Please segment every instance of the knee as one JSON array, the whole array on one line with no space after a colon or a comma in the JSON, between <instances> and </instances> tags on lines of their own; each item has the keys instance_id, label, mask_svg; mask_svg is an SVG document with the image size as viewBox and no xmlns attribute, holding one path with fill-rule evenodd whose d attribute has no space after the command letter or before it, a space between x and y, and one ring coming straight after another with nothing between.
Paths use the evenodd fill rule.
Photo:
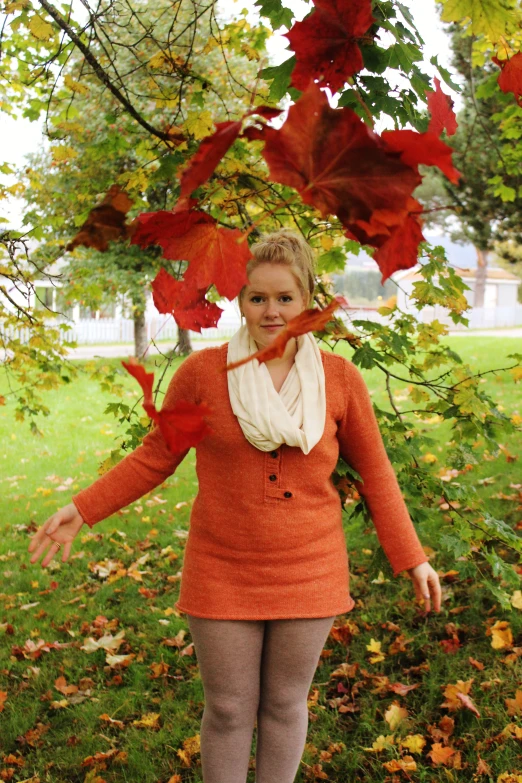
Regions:
<instances>
[{"instance_id":1,"label":"knee","mask_svg":"<svg viewBox=\"0 0 522 783\"><path fill-rule=\"evenodd\" d=\"M205 699L205 712L207 719L211 721L213 725L224 730L228 731L244 727L248 724L254 725L258 704L246 702L244 700L221 696L215 699Z\"/></svg>"},{"instance_id":2,"label":"knee","mask_svg":"<svg viewBox=\"0 0 522 783\"><path fill-rule=\"evenodd\" d=\"M304 715L308 716L307 698L290 692L280 692L272 695L262 694L259 706L259 714L267 716L278 720L291 722L300 718Z\"/></svg>"}]
</instances>

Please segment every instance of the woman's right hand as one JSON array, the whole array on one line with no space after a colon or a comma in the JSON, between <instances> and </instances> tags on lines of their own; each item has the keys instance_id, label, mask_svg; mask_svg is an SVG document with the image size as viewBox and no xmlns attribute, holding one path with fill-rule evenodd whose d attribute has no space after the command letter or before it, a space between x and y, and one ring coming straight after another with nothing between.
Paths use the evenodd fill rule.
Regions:
<instances>
[{"instance_id":1,"label":"woman's right hand","mask_svg":"<svg viewBox=\"0 0 522 783\"><path fill-rule=\"evenodd\" d=\"M59 550L54 543L62 544L62 562L68 561L73 541L85 522L72 502L57 511L45 521L32 538L27 551L34 553L30 559L30 563L35 563L49 546L49 549L41 563L42 567L46 567Z\"/></svg>"}]
</instances>

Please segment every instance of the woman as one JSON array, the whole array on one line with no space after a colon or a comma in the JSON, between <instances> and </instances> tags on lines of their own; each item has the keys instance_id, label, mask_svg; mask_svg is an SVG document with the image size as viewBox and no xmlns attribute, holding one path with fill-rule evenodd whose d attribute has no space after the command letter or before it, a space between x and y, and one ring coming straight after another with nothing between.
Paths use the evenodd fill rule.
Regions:
<instances>
[{"instance_id":1,"label":"woman","mask_svg":"<svg viewBox=\"0 0 522 783\"><path fill-rule=\"evenodd\" d=\"M289 341L282 356L260 364L256 359L226 373L225 366L270 345L289 321L313 303L314 282L312 248L298 235L284 228L260 240L247 267L248 284L239 294L239 306L245 322L227 344L192 353L180 366L169 384L163 407L170 408L180 399L209 404L214 413L207 419L213 431L196 446L198 493L193 504L177 608L187 615L204 687L205 705L201 728L201 757L204 783L246 783L253 730L257 719L256 783L293 783L306 740L308 719L307 698L319 657L337 614L349 612L355 603L349 592L348 559L339 497L330 478L340 453L364 480L356 486L366 500L382 546L396 574L407 569L417 596L440 612L440 583L417 537L384 447L365 382L354 365L336 353L320 350L311 332ZM41 565L46 566L63 543L63 561L68 559L73 541L84 522L90 527L160 484L173 472L189 450L173 457L155 427L136 450L96 482L73 497L73 502L50 517L32 538L33 563L51 545Z\"/></svg>"}]
</instances>

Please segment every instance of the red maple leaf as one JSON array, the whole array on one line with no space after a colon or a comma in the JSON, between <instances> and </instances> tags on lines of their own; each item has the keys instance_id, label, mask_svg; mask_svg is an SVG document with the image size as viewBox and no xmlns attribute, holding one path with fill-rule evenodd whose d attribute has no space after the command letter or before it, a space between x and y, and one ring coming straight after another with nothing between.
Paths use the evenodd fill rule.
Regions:
<instances>
[{"instance_id":1,"label":"red maple leaf","mask_svg":"<svg viewBox=\"0 0 522 783\"><path fill-rule=\"evenodd\" d=\"M409 269L418 262L418 246L425 238L422 233L421 225L418 213L413 212L407 215L404 221L392 231L389 238L378 248L373 257L382 273L381 284L399 269Z\"/></svg>"},{"instance_id":2,"label":"red maple leaf","mask_svg":"<svg viewBox=\"0 0 522 783\"><path fill-rule=\"evenodd\" d=\"M164 314L171 313L179 327L190 330L200 332L202 328L216 327L223 310L216 304L205 299L206 289L201 290L192 288L183 280L177 280L162 267L152 282L153 300L155 305L159 312Z\"/></svg>"},{"instance_id":3,"label":"red maple leaf","mask_svg":"<svg viewBox=\"0 0 522 783\"><path fill-rule=\"evenodd\" d=\"M421 210L411 209L411 193L422 180L417 167L401 160L401 151L396 152L366 125L350 108L332 109L324 93L313 82L289 111L287 120L279 130L268 127L248 129L243 133L250 138L265 140L263 154L269 166L271 179L298 189L303 201L316 207L324 218L332 213L339 218L349 235L379 249L385 241L390 240L387 250L377 255L376 260L384 274L383 281L396 270L413 266L418 261L412 239L422 240L418 218L412 237L408 237L408 254L403 254L399 241L392 241L392 236L402 225L404 237L412 223L408 215ZM452 151L436 138L437 143Z\"/></svg>"},{"instance_id":4,"label":"red maple leaf","mask_svg":"<svg viewBox=\"0 0 522 783\"><path fill-rule=\"evenodd\" d=\"M410 196L407 209L402 212L393 213L386 210L378 210L373 213L370 221L364 221L358 220L351 223L345 233L348 238L354 239L362 244L370 245L378 249L373 257L382 272L381 285L394 272L400 269L409 269L417 263L418 257L418 245L425 239L422 233L420 217L423 206Z\"/></svg>"},{"instance_id":5,"label":"red maple leaf","mask_svg":"<svg viewBox=\"0 0 522 783\"><path fill-rule=\"evenodd\" d=\"M109 242L125 239L129 236L129 226L125 222L127 213L133 202L118 184L113 184L100 204L94 207L89 213L88 217L72 240L66 246L66 250L70 251L80 245L96 249L101 252L107 251Z\"/></svg>"},{"instance_id":6,"label":"red maple leaf","mask_svg":"<svg viewBox=\"0 0 522 783\"><path fill-rule=\"evenodd\" d=\"M446 129L447 135L453 135L456 131L458 127L455 114L453 110L453 101L451 97L442 92L439 79L434 76L435 91L426 91L428 108L431 115L428 127L428 132L432 132L437 136L441 135L443 129Z\"/></svg>"},{"instance_id":7,"label":"red maple leaf","mask_svg":"<svg viewBox=\"0 0 522 783\"><path fill-rule=\"evenodd\" d=\"M415 169L420 164L438 167L448 178L451 182L456 183L461 175L453 166L451 158L453 149L438 138L433 132L419 133L413 130L401 129L402 130L384 131L380 136L389 149L400 153L400 158L402 162Z\"/></svg>"},{"instance_id":8,"label":"red maple leaf","mask_svg":"<svg viewBox=\"0 0 522 783\"><path fill-rule=\"evenodd\" d=\"M208 289L213 283L220 294L232 300L248 282L246 271L246 265L251 255L245 236L239 230L219 227L216 220L206 213L197 210L167 211L162 210L152 213L143 213L138 216L139 224L134 232L131 242L144 247L154 243L162 247L164 258L172 260L186 260L190 264L183 278L190 288Z\"/></svg>"},{"instance_id":9,"label":"red maple leaf","mask_svg":"<svg viewBox=\"0 0 522 783\"><path fill-rule=\"evenodd\" d=\"M316 207L323 217L334 213L347 222L359 219L368 220L376 209L395 211L404 209L411 192L421 181L420 175L388 150L377 135L348 107L331 109L326 94L313 82L294 105L290 107L287 119L280 130L265 126L261 129L246 129L244 135L265 140L263 154L269 166L271 179L299 190L303 201Z\"/></svg>"},{"instance_id":10,"label":"red maple leaf","mask_svg":"<svg viewBox=\"0 0 522 783\"><path fill-rule=\"evenodd\" d=\"M282 356L289 340L310 331L316 331L321 329L328 323L333 313L340 306L340 301L334 297L326 308L322 310L315 308L305 310L287 323L286 327L273 341L269 346L237 362L229 364L224 368L224 371L232 370L256 358L261 363L273 358Z\"/></svg>"},{"instance_id":11,"label":"red maple leaf","mask_svg":"<svg viewBox=\"0 0 522 783\"><path fill-rule=\"evenodd\" d=\"M222 158L239 135L245 118L254 114L270 119L280 115L282 110L266 106L259 106L245 113L240 120L216 123L216 131L202 140L196 153L189 159L188 163L181 176L180 183L181 188L180 193L181 198L188 196L209 178Z\"/></svg>"},{"instance_id":12,"label":"red maple leaf","mask_svg":"<svg viewBox=\"0 0 522 783\"><path fill-rule=\"evenodd\" d=\"M296 23L286 35L296 56L296 63L291 75L291 86L299 90L305 90L310 82L316 79L322 79L321 86L329 86L333 93L338 91L350 76L362 69L364 65L362 55L357 42L374 22L370 0L314 0L315 9L302 21Z\"/></svg>"},{"instance_id":13,"label":"red maple leaf","mask_svg":"<svg viewBox=\"0 0 522 783\"><path fill-rule=\"evenodd\" d=\"M171 453L177 454L199 443L212 430L202 417L212 414L212 409L204 403L197 404L182 400L178 401L173 409L164 409L157 411L152 396L154 373L148 373L143 365L138 364L132 356L128 363L121 361L124 367L139 383L143 391L144 396L143 407L151 419L157 424L164 439Z\"/></svg>"},{"instance_id":14,"label":"red maple leaf","mask_svg":"<svg viewBox=\"0 0 522 783\"><path fill-rule=\"evenodd\" d=\"M501 72L498 77L497 81L500 88L504 93L513 92L518 104L522 106L522 52L519 51L512 57L508 60L500 60L495 56L491 59L501 68Z\"/></svg>"}]
</instances>

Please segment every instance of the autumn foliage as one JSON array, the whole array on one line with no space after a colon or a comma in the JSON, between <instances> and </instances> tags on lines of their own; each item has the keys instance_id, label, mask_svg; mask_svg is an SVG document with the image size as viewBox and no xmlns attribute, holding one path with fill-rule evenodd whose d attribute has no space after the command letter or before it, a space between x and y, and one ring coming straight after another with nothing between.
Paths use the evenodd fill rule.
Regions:
<instances>
[{"instance_id":1,"label":"autumn foliage","mask_svg":"<svg viewBox=\"0 0 522 783\"><path fill-rule=\"evenodd\" d=\"M296 22L287 35L296 57L290 84L301 91L280 128L270 124L283 110L263 105L251 108L236 121L216 122L215 131L204 138L179 175L179 198L173 209L141 213L128 225L124 218L131 205L122 194L112 191L93 211L69 248L82 244L104 250L109 239L130 237L132 243L144 248L158 245L165 260L189 262L181 280L162 269L152 284L154 302L160 313L171 313L180 327L196 331L217 325L222 310L206 298L211 285L221 295L233 300L247 283L246 266L251 255L247 241L253 227L246 231L220 225L197 197L199 188L212 178L225 155L238 138L251 145L262 143L261 153L268 167L270 180L293 189L304 204L313 208L322 219L338 218L346 237L372 248L384 282L398 269L408 269L417 263L419 245L424 239L422 232L422 205L412 195L422 180L418 165L436 166L455 184L460 175L451 162L452 148L439 138L444 129L450 136L457 128L450 99L442 91L438 80L427 98L431 117L427 132L392 130L379 134L349 106L332 108L323 86L334 92L365 66L359 44L373 42L371 0L343 4L330 0L315 0L313 11L301 22ZM282 354L289 337L323 327L337 306L335 302L323 311L311 310L276 339L270 349L255 354L260 362Z\"/></svg>"}]
</instances>

